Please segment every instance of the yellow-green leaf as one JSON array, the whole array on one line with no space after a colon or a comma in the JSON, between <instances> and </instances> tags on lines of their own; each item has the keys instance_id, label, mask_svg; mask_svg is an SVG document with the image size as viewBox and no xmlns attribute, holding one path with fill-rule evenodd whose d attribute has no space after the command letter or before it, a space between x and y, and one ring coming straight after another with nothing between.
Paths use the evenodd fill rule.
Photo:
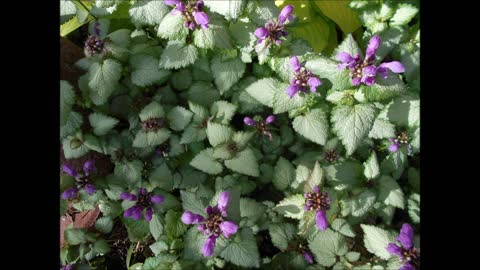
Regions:
<instances>
[{"instance_id":1,"label":"yellow-green leaf","mask_svg":"<svg viewBox=\"0 0 480 270\"><path fill-rule=\"evenodd\" d=\"M341 28L344 33L349 33L353 32L361 26L360 22L356 13L348 7L349 0L339 0L333 1L319 0L314 1L314 2L324 15L328 17L334 21Z\"/></svg>"}]
</instances>

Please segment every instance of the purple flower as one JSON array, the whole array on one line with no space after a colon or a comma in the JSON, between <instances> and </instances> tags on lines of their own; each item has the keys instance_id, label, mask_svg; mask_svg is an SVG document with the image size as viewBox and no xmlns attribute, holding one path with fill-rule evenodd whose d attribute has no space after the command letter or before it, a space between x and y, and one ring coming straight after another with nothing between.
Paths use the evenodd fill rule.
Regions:
<instances>
[{"instance_id":1,"label":"purple flower","mask_svg":"<svg viewBox=\"0 0 480 270\"><path fill-rule=\"evenodd\" d=\"M309 252L305 251L304 251L302 255L303 255L305 259L308 263L312 264L314 263L312 255Z\"/></svg>"},{"instance_id":2,"label":"purple flower","mask_svg":"<svg viewBox=\"0 0 480 270\"><path fill-rule=\"evenodd\" d=\"M290 21L294 20L293 19L293 15L292 14L294 10L294 6L292 5L288 5L283 8L278 17L278 21L282 23L283 25L287 19Z\"/></svg>"},{"instance_id":3,"label":"purple flower","mask_svg":"<svg viewBox=\"0 0 480 270\"><path fill-rule=\"evenodd\" d=\"M271 141L273 139L271 132L269 132L266 127L275 121L275 117L274 115L270 115L263 121L258 121L258 122L249 117L245 117L244 119L244 123L249 126L253 126L257 129L259 133L264 135L268 137Z\"/></svg>"},{"instance_id":4,"label":"purple flower","mask_svg":"<svg viewBox=\"0 0 480 270\"><path fill-rule=\"evenodd\" d=\"M194 30L198 25L204 29L208 29L209 17L203 10L204 6L204 2L201 0L194 1L188 0L186 4L179 0L164 0L165 4L170 6L174 6L174 9L172 10L172 14L180 14L185 18L184 26L190 29L190 30Z\"/></svg>"},{"instance_id":5,"label":"purple flower","mask_svg":"<svg viewBox=\"0 0 480 270\"><path fill-rule=\"evenodd\" d=\"M93 172L96 172L96 168L93 160L90 160L85 161L83 168L83 173L79 173L70 166L66 164L63 165L62 170L69 175L75 178L76 182L75 183L76 187L69 188L63 192L61 196L64 200L76 198L78 193L83 188L88 195L92 195L96 191L96 187L92 184L93 178Z\"/></svg>"},{"instance_id":6,"label":"purple flower","mask_svg":"<svg viewBox=\"0 0 480 270\"><path fill-rule=\"evenodd\" d=\"M205 210L207 217L187 211L182 214L181 221L185 224L189 225L193 224L197 225L197 229L205 235L209 236L201 249L203 255L207 257L212 255L215 247L216 239L221 235L228 239L238 231L238 226L233 222L224 219L228 216L228 207L230 200L230 192L221 192L216 206L208 206Z\"/></svg>"},{"instance_id":7,"label":"purple flower","mask_svg":"<svg viewBox=\"0 0 480 270\"><path fill-rule=\"evenodd\" d=\"M398 61L383 63L377 67L375 59L375 55L381 43L381 39L377 34L371 38L367 47L365 59L362 62L360 55L353 56L346 52L341 52L337 54L337 59L342 63L338 65L339 70L348 67L350 71L350 75L353 85L358 85L362 83L369 86L375 85L375 79L378 72L386 79L388 76L388 69L394 73L403 73L405 70L404 66Z\"/></svg>"},{"instance_id":8,"label":"purple flower","mask_svg":"<svg viewBox=\"0 0 480 270\"><path fill-rule=\"evenodd\" d=\"M121 200L136 201L135 205L131 207L124 211L124 217L130 217L135 220L139 220L142 216L143 211L145 208L145 220L149 222L152 218L153 212L153 204L161 204L164 200L164 196L160 195L156 195L151 192L149 192L144 188L139 188L137 191L137 195L127 192L122 192L120 196Z\"/></svg>"},{"instance_id":9,"label":"purple flower","mask_svg":"<svg viewBox=\"0 0 480 270\"><path fill-rule=\"evenodd\" d=\"M278 17L278 21L271 20L267 22L264 26L256 29L254 33L255 36L258 37L258 43L262 43L265 39L269 43L274 43L279 46L282 42L281 38L286 36L289 34L285 30L285 24L286 20L293 21L293 15L292 15L294 8L292 5L286 5L282 10Z\"/></svg>"},{"instance_id":10,"label":"purple flower","mask_svg":"<svg viewBox=\"0 0 480 270\"><path fill-rule=\"evenodd\" d=\"M323 231L327 229L328 225L328 221L326 217L326 211L330 208L331 200L327 192L320 192L320 188L317 186L315 186L312 192L305 193L304 196L306 200L304 207L304 211L316 211L316 224L317 228Z\"/></svg>"},{"instance_id":11,"label":"purple flower","mask_svg":"<svg viewBox=\"0 0 480 270\"><path fill-rule=\"evenodd\" d=\"M413 238L414 234L413 229L408 223L404 223L401 228L399 236L395 239L401 244L399 246L395 243L389 243L386 248L389 253L398 257L403 264L398 270L414 270L420 268L420 251L413 246Z\"/></svg>"},{"instance_id":12,"label":"purple flower","mask_svg":"<svg viewBox=\"0 0 480 270\"><path fill-rule=\"evenodd\" d=\"M294 56L290 58L290 65L295 74L294 78L290 81L290 85L286 90L288 97L293 98L298 91L307 92L307 89L310 89L311 92L316 92L316 88L322 84L319 78L313 75L311 71L304 68L304 65L300 63L298 57Z\"/></svg>"},{"instance_id":13,"label":"purple flower","mask_svg":"<svg viewBox=\"0 0 480 270\"><path fill-rule=\"evenodd\" d=\"M66 265L59 269L62 270L73 270L75 265L73 264L68 264Z\"/></svg>"},{"instance_id":14,"label":"purple flower","mask_svg":"<svg viewBox=\"0 0 480 270\"><path fill-rule=\"evenodd\" d=\"M108 52L107 48L105 46L107 42L103 39L100 36L100 27L99 29L100 24L97 20L94 24L93 30L94 34L93 35L89 35L84 45L84 52L87 57L91 57L92 55L99 54L102 56L106 55Z\"/></svg>"},{"instance_id":15,"label":"purple flower","mask_svg":"<svg viewBox=\"0 0 480 270\"><path fill-rule=\"evenodd\" d=\"M403 131L396 136L398 137L391 138L389 139L391 143L388 148L389 152L395 153L396 152L397 152L402 145L407 145L408 155L411 155L413 150L412 149L411 145L409 143L410 138L409 137L407 132Z\"/></svg>"}]
</instances>

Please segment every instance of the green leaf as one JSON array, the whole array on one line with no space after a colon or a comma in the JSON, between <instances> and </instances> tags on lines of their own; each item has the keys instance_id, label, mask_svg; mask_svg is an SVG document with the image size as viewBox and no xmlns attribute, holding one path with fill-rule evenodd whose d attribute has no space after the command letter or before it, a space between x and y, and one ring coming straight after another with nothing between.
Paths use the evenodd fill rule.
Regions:
<instances>
[{"instance_id":1,"label":"green leaf","mask_svg":"<svg viewBox=\"0 0 480 270\"><path fill-rule=\"evenodd\" d=\"M114 171L115 174L119 176L125 177L130 183L135 183L141 180L142 175L143 165L142 161L138 160L134 160L132 161L128 161L116 164Z\"/></svg>"},{"instance_id":2,"label":"green leaf","mask_svg":"<svg viewBox=\"0 0 480 270\"><path fill-rule=\"evenodd\" d=\"M260 256L255 238L249 228L244 228L235 235L229 245L222 251L220 255L227 261L232 263L238 266L247 267L254 267L258 268L260 264Z\"/></svg>"},{"instance_id":3,"label":"green leaf","mask_svg":"<svg viewBox=\"0 0 480 270\"><path fill-rule=\"evenodd\" d=\"M341 72L339 71L338 66L339 63L331 59L329 59L323 56L319 56L315 58L310 60L306 61L305 67L321 78L326 78L332 82L338 77Z\"/></svg>"},{"instance_id":4,"label":"green leaf","mask_svg":"<svg viewBox=\"0 0 480 270\"><path fill-rule=\"evenodd\" d=\"M331 120L333 123L333 130L341 140L347 151L347 155L353 154L357 148L363 141L366 136L367 136L373 125L375 117L375 107L371 104L358 104L352 107L344 106L338 106L333 109Z\"/></svg>"},{"instance_id":5,"label":"green leaf","mask_svg":"<svg viewBox=\"0 0 480 270\"><path fill-rule=\"evenodd\" d=\"M162 234L163 232L163 225L162 225L160 217L155 213L154 213L150 222L149 223L149 228L150 232L156 241L157 241Z\"/></svg>"},{"instance_id":6,"label":"green leaf","mask_svg":"<svg viewBox=\"0 0 480 270\"><path fill-rule=\"evenodd\" d=\"M207 205L198 197L197 197L195 193L181 190L180 193L182 202L182 206L185 211L190 211L196 214L205 215L204 212L205 208Z\"/></svg>"},{"instance_id":7,"label":"green leaf","mask_svg":"<svg viewBox=\"0 0 480 270\"><path fill-rule=\"evenodd\" d=\"M395 243L395 236L389 232L383 229L374 226L362 224L360 225L364 232L364 242L365 246L368 251L385 260L388 260L392 255L385 249L389 243Z\"/></svg>"},{"instance_id":8,"label":"green leaf","mask_svg":"<svg viewBox=\"0 0 480 270\"><path fill-rule=\"evenodd\" d=\"M232 138L233 134L233 130L228 126L209 121L207 125L207 129L206 131L209 142L214 147L222 143L226 143L227 142Z\"/></svg>"},{"instance_id":9,"label":"green leaf","mask_svg":"<svg viewBox=\"0 0 480 270\"><path fill-rule=\"evenodd\" d=\"M309 111L303 116L297 116L292 123L294 130L309 140L316 143L321 145L325 145L328 137L328 132L329 128L327 116L323 109L318 108Z\"/></svg>"},{"instance_id":10,"label":"green leaf","mask_svg":"<svg viewBox=\"0 0 480 270\"><path fill-rule=\"evenodd\" d=\"M211 64L211 70L214 76L215 83L219 90L221 95L227 91L235 84L238 82L245 72L246 64L242 62L239 58L235 58L225 61L221 61L221 57L219 56L212 59Z\"/></svg>"},{"instance_id":11,"label":"green leaf","mask_svg":"<svg viewBox=\"0 0 480 270\"><path fill-rule=\"evenodd\" d=\"M380 169L376 153L375 154L374 150L367 160L363 163L364 167L364 174L367 179L373 179L377 178L380 174Z\"/></svg>"},{"instance_id":12,"label":"green leaf","mask_svg":"<svg viewBox=\"0 0 480 270\"><path fill-rule=\"evenodd\" d=\"M200 105L208 107L209 106L214 102L220 98L220 94L218 90L214 88L213 84L209 82L198 81L194 83L193 83L188 91L188 99L192 101L192 99L196 103Z\"/></svg>"},{"instance_id":13,"label":"green leaf","mask_svg":"<svg viewBox=\"0 0 480 270\"><path fill-rule=\"evenodd\" d=\"M72 228L64 231L64 233L65 241L70 245L77 245L88 242L87 233L86 235L85 229Z\"/></svg>"},{"instance_id":14,"label":"green leaf","mask_svg":"<svg viewBox=\"0 0 480 270\"><path fill-rule=\"evenodd\" d=\"M343 236L338 233L331 230L332 229L328 229L324 231L319 231L313 240L309 243L309 247L315 258L318 263L324 266L329 267L334 265L336 261L336 256L342 256L346 254L348 250L347 244Z\"/></svg>"},{"instance_id":15,"label":"green leaf","mask_svg":"<svg viewBox=\"0 0 480 270\"><path fill-rule=\"evenodd\" d=\"M165 190L169 190L173 188L173 176L171 171L166 163L164 163L159 166L153 169L153 170L150 175L149 180L151 183L157 187L161 188Z\"/></svg>"},{"instance_id":16,"label":"green leaf","mask_svg":"<svg viewBox=\"0 0 480 270\"><path fill-rule=\"evenodd\" d=\"M395 99L395 100L383 109L379 116L380 117L387 119L392 123L396 125L401 126L415 127L420 125L420 103L419 99L413 98L407 96L403 96Z\"/></svg>"},{"instance_id":17,"label":"green leaf","mask_svg":"<svg viewBox=\"0 0 480 270\"><path fill-rule=\"evenodd\" d=\"M185 90L189 88L192 84L192 72L188 69L181 69L173 74L170 81L172 87L176 90Z\"/></svg>"},{"instance_id":18,"label":"green leaf","mask_svg":"<svg viewBox=\"0 0 480 270\"><path fill-rule=\"evenodd\" d=\"M194 63L198 56L198 51L196 47L192 44L186 44L181 41L169 41L161 56L159 66L166 69L177 69L182 68ZM182 26L183 29L188 29L186 28Z\"/></svg>"},{"instance_id":19,"label":"green leaf","mask_svg":"<svg viewBox=\"0 0 480 270\"><path fill-rule=\"evenodd\" d=\"M66 22L76 15L77 11L76 5L71 1L69 0L63 0L65 1L60 1L60 24L62 24Z\"/></svg>"},{"instance_id":20,"label":"green leaf","mask_svg":"<svg viewBox=\"0 0 480 270\"><path fill-rule=\"evenodd\" d=\"M286 250L290 242L294 237L296 235L297 229L292 224L288 223L282 223L280 224L271 224L268 228L272 243L278 248L282 251Z\"/></svg>"},{"instance_id":21,"label":"green leaf","mask_svg":"<svg viewBox=\"0 0 480 270\"><path fill-rule=\"evenodd\" d=\"M332 165L330 165L325 167L326 177L328 182L332 186L337 190L350 189L359 185L359 178L363 171L363 167L356 161L346 161Z\"/></svg>"},{"instance_id":22,"label":"green leaf","mask_svg":"<svg viewBox=\"0 0 480 270\"><path fill-rule=\"evenodd\" d=\"M407 90L407 86L403 82L398 75L388 71L388 76L386 79L379 75L376 78L375 84L370 87L362 85L361 88L362 88L366 98L370 101L382 101L387 100L405 93Z\"/></svg>"},{"instance_id":23,"label":"green leaf","mask_svg":"<svg viewBox=\"0 0 480 270\"><path fill-rule=\"evenodd\" d=\"M359 260L360 258L361 253L357 252L347 252L349 253L345 254L346 259L350 262L354 262Z\"/></svg>"},{"instance_id":24,"label":"green leaf","mask_svg":"<svg viewBox=\"0 0 480 270\"><path fill-rule=\"evenodd\" d=\"M155 26L160 24L165 16L170 12L170 8L162 1L139 0L134 3L129 9L128 13L133 24L140 26L147 25L151 25Z\"/></svg>"},{"instance_id":25,"label":"green leaf","mask_svg":"<svg viewBox=\"0 0 480 270\"><path fill-rule=\"evenodd\" d=\"M170 239L174 239L179 237L182 236L187 229L188 227L181 220L182 212L172 211L174 210L170 210L166 213L165 218L165 231L167 235Z\"/></svg>"},{"instance_id":26,"label":"green leaf","mask_svg":"<svg viewBox=\"0 0 480 270\"><path fill-rule=\"evenodd\" d=\"M215 175L221 173L223 170L222 164L214 159L213 154L213 149L209 148L203 150L199 153L191 160L190 165L193 167L206 173Z\"/></svg>"},{"instance_id":27,"label":"green leaf","mask_svg":"<svg viewBox=\"0 0 480 270\"><path fill-rule=\"evenodd\" d=\"M240 215L242 219L246 218L251 224L253 226L257 220L261 218L264 215L267 208L265 205L255 201L255 200L248 198L240 198Z\"/></svg>"},{"instance_id":28,"label":"green leaf","mask_svg":"<svg viewBox=\"0 0 480 270\"><path fill-rule=\"evenodd\" d=\"M224 16L225 16L226 19L231 20L231 19L236 20L243 13L243 9L244 9L246 5L246 1L244 0L231 0L221 1L209 0L205 0L204 2L207 7L212 11L220 14Z\"/></svg>"},{"instance_id":29,"label":"green leaf","mask_svg":"<svg viewBox=\"0 0 480 270\"><path fill-rule=\"evenodd\" d=\"M60 83L60 124L64 126L69 118L71 110L72 107L75 102L75 93L73 90L73 88L68 81L61 80Z\"/></svg>"},{"instance_id":30,"label":"green leaf","mask_svg":"<svg viewBox=\"0 0 480 270\"><path fill-rule=\"evenodd\" d=\"M289 111L295 109L299 108L305 105L307 99L306 95L298 94L291 98L287 95L286 90L288 88L288 84L282 83L277 85L277 89L274 95L273 100L273 110L274 114L277 114Z\"/></svg>"},{"instance_id":31,"label":"green leaf","mask_svg":"<svg viewBox=\"0 0 480 270\"><path fill-rule=\"evenodd\" d=\"M208 49L212 49L215 45L215 43L214 34L210 26L206 29L199 29L193 32L193 40L195 45L200 48Z\"/></svg>"},{"instance_id":32,"label":"green leaf","mask_svg":"<svg viewBox=\"0 0 480 270\"><path fill-rule=\"evenodd\" d=\"M170 12L165 15L162 20L158 28L157 35L162 38L169 40L183 40L188 36L189 29L183 26L185 19L178 14L173 14ZM163 2L162 0L158 2Z\"/></svg>"},{"instance_id":33,"label":"green leaf","mask_svg":"<svg viewBox=\"0 0 480 270\"><path fill-rule=\"evenodd\" d=\"M410 195L408 199L408 213L413 223L420 223L420 195L416 193L414 193Z\"/></svg>"},{"instance_id":34,"label":"green leaf","mask_svg":"<svg viewBox=\"0 0 480 270\"><path fill-rule=\"evenodd\" d=\"M273 184L277 189L282 191L288 188L289 185L294 181L295 177L295 169L291 163L289 161L282 157L280 157L275 165L274 174L272 181Z\"/></svg>"},{"instance_id":35,"label":"green leaf","mask_svg":"<svg viewBox=\"0 0 480 270\"><path fill-rule=\"evenodd\" d=\"M369 190L365 190L365 191L358 195L354 197L346 199L343 206L341 214L345 216L349 214L355 217L362 217L372 208L374 204L376 199L376 195L373 191Z\"/></svg>"},{"instance_id":36,"label":"green leaf","mask_svg":"<svg viewBox=\"0 0 480 270\"><path fill-rule=\"evenodd\" d=\"M89 115L89 120L90 124L93 128L93 132L94 134L99 136L106 135L111 129L115 127L115 126L119 121L116 119L112 117L99 113L93 113Z\"/></svg>"},{"instance_id":37,"label":"green leaf","mask_svg":"<svg viewBox=\"0 0 480 270\"><path fill-rule=\"evenodd\" d=\"M247 175L255 177L259 177L259 167L254 153L249 147L237 154L234 158L229 160L225 160L225 166L230 169L237 172Z\"/></svg>"},{"instance_id":38,"label":"green leaf","mask_svg":"<svg viewBox=\"0 0 480 270\"><path fill-rule=\"evenodd\" d=\"M338 218L336 218L332 223L331 225L332 229L346 236L351 237L355 237L356 235L350 224L344 219Z\"/></svg>"},{"instance_id":39,"label":"green leaf","mask_svg":"<svg viewBox=\"0 0 480 270\"><path fill-rule=\"evenodd\" d=\"M377 117L375 121L371 130L368 135L369 138L378 139L383 139L395 137L395 126L388 121Z\"/></svg>"},{"instance_id":40,"label":"green leaf","mask_svg":"<svg viewBox=\"0 0 480 270\"><path fill-rule=\"evenodd\" d=\"M88 86L99 96L104 98L108 98L115 90L119 80L121 78L122 66L118 61L111 59L107 59L101 63L96 62L91 65L88 72Z\"/></svg>"},{"instance_id":41,"label":"green leaf","mask_svg":"<svg viewBox=\"0 0 480 270\"><path fill-rule=\"evenodd\" d=\"M336 57L337 54L341 52L346 52L350 54L351 56L355 57L357 54L363 57L363 54L357 43L354 39L352 35L353 34L348 34L342 42L332 54L333 57Z\"/></svg>"},{"instance_id":42,"label":"green leaf","mask_svg":"<svg viewBox=\"0 0 480 270\"><path fill-rule=\"evenodd\" d=\"M145 86L149 86L157 82L159 83L164 82L171 72L167 70L159 70L159 60L153 56L142 54L138 54L130 56L130 64L133 69L131 73L131 79L132 83L138 86L144 87Z\"/></svg>"},{"instance_id":43,"label":"green leaf","mask_svg":"<svg viewBox=\"0 0 480 270\"><path fill-rule=\"evenodd\" d=\"M170 128L176 131L180 131L185 129L185 127L189 124L191 119L193 115L193 113L180 106L175 106L177 107L172 108L167 115L167 120L168 118Z\"/></svg>"},{"instance_id":44,"label":"green leaf","mask_svg":"<svg viewBox=\"0 0 480 270\"><path fill-rule=\"evenodd\" d=\"M405 201L404 203L404 195L402 190L398 184L394 179L389 176L384 175L378 180L379 186L379 194L378 199L387 205L390 205L404 210Z\"/></svg>"},{"instance_id":45,"label":"green leaf","mask_svg":"<svg viewBox=\"0 0 480 270\"><path fill-rule=\"evenodd\" d=\"M278 87L281 83L277 79L273 78L264 78L255 82L248 86L245 90L248 94L256 100L264 105L269 107L273 107L273 99Z\"/></svg>"},{"instance_id":46,"label":"green leaf","mask_svg":"<svg viewBox=\"0 0 480 270\"><path fill-rule=\"evenodd\" d=\"M100 239L95 242L93 247L95 251L102 255L107 253L110 252L111 249L110 246L105 239Z\"/></svg>"},{"instance_id":47,"label":"green leaf","mask_svg":"<svg viewBox=\"0 0 480 270\"><path fill-rule=\"evenodd\" d=\"M284 216L296 219L300 219L304 216L304 211L303 207L305 203L305 199L302 194L295 194L284 199L277 204L274 209L275 211Z\"/></svg>"},{"instance_id":48,"label":"green leaf","mask_svg":"<svg viewBox=\"0 0 480 270\"><path fill-rule=\"evenodd\" d=\"M113 227L113 220L109 217L100 217L102 218L98 218L95 224L95 228L99 231L105 234L107 234L111 232Z\"/></svg>"},{"instance_id":49,"label":"green leaf","mask_svg":"<svg viewBox=\"0 0 480 270\"><path fill-rule=\"evenodd\" d=\"M168 251L169 247L168 244L163 241L158 241L149 246L149 247L155 256L159 255L161 252Z\"/></svg>"},{"instance_id":50,"label":"green leaf","mask_svg":"<svg viewBox=\"0 0 480 270\"><path fill-rule=\"evenodd\" d=\"M322 187L324 182L324 172L322 168L320 167L320 163L316 160L312 171L309 173L305 183L304 190L304 192L313 192L313 189L315 186Z\"/></svg>"},{"instance_id":51,"label":"green leaf","mask_svg":"<svg viewBox=\"0 0 480 270\"><path fill-rule=\"evenodd\" d=\"M219 101L214 102L211 108L211 115L215 117L214 119L220 121L220 123L224 124L228 124L231 120L233 116L234 116L237 109L237 105L221 100Z\"/></svg>"},{"instance_id":52,"label":"green leaf","mask_svg":"<svg viewBox=\"0 0 480 270\"><path fill-rule=\"evenodd\" d=\"M122 218L122 223L126 226L128 234L128 236L131 242L140 241L144 240L144 239L150 235L149 227L148 222L144 219L143 218L136 221L130 218Z\"/></svg>"},{"instance_id":53,"label":"green leaf","mask_svg":"<svg viewBox=\"0 0 480 270\"><path fill-rule=\"evenodd\" d=\"M146 132L142 130L138 131L133 142L132 146L135 147L140 148L159 145L167 141L170 136L171 133L172 132L165 128L163 128L156 131L150 131Z\"/></svg>"},{"instance_id":54,"label":"green leaf","mask_svg":"<svg viewBox=\"0 0 480 270\"><path fill-rule=\"evenodd\" d=\"M412 5L408 4L400 4L398 8L396 10L393 16L390 20L390 26L400 26L404 25L408 23L415 17L418 12L418 8Z\"/></svg>"},{"instance_id":55,"label":"green leaf","mask_svg":"<svg viewBox=\"0 0 480 270\"><path fill-rule=\"evenodd\" d=\"M68 137L64 139L63 138L62 143L64 154L66 159L78 158L84 155L89 152L89 148L86 146L80 141L80 145L79 146L75 145L78 140L77 138L73 137Z\"/></svg>"}]
</instances>

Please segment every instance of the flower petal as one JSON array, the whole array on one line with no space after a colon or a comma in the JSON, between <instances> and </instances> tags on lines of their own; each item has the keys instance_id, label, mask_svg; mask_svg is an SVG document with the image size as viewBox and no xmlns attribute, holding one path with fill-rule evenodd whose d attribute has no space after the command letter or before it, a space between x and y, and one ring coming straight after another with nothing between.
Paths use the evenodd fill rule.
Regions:
<instances>
[{"instance_id":1,"label":"flower petal","mask_svg":"<svg viewBox=\"0 0 480 270\"><path fill-rule=\"evenodd\" d=\"M316 87L320 86L322 84L319 78L313 76L308 79L307 83L310 87L311 92L316 92Z\"/></svg>"},{"instance_id":2,"label":"flower petal","mask_svg":"<svg viewBox=\"0 0 480 270\"><path fill-rule=\"evenodd\" d=\"M230 221L224 221L219 225L225 238L229 238L229 237L237 232L238 228L238 226L234 223Z\"/></svg>"},{"instance_id":3,"label":"flower petal","mask_svg":"<svg viewBox=\"0 0 480 270\"><path fill-rule=\"evenodd\" d=\"M306 251L305 252L304 250L303 255L305 259L308 263L312 264L314 263L312 255L310 253Z\"/></svg>"},{"instance_id":4,"label":"flower petal","mask_svg":"<svg viewBox=\"0 0 480 270\"><path fill-rule=\"evenodd\" d=\"M360 84L361 82L361 78L356 77L352 79L352 85L356 86Z\"/></svg>"},{"instance_id":5,"label":"flower petal","mask_svg":"<svg viewBox=\"0 0 480 270\"><path fill-rule=\"evenodd\" d=\"M230 193L228 192L222 192L219 197L218 202L218 207L221 212L226 211L230 200Z\"/></svg>"},{"instance_id":6,"label":"flower petal","mask_svg":"<svg viewBox=\"0 0 480 270\"><path fill-rule=\"evenodd\" d=\"M124 217L131 217L135 209L135 206L133 206L124 211Z\"/></svg>"},{"instance_id":7,"label":"flower petal","mask_svg":"<svg viewBox=\"0 0 480 270\"><path fill-rule=\"evenodd\" d=\"M244 119L244 123L249 126L254 126L256 125L256 121L249 117L245 117Z\"/></svg>"},{"instance_id":8,"label":"flower petal","mask_svg":"<svg viewBox=\"0 0 480 270\"><path fill-rule=\"evenodd\" d=\"M204 221L204 217L200 215L195 214L189 211L185 211L182 215L181 217L181 221L185 224L197 224L203 221Z\"/></svg>"},{"instance_id":9,"label":"flower petal","mask_svg":"<svg viewBox=\"0 0 480 270\"><path fill-rule=\"evenodd\" d=\"M184 4L183 2L179 2L172 11L172 14L182 13L185 12L186 9Z\"/></svg>"},{"instance_id":10,"label":"flower petal","mask_svg":"<svg viewBox=\"0 0 480 270\"><path fill-rule=\"evenodd\" d=\"M128 192L123 192L120 194L120 198L123 200L130 200L132 194Z\"/></svg>"},{"instance_id":11,"label":"flower petal","mask_svg":"<svg viewBox=\"0 0 480 270\"><path fill-rule=\"evenodd\" d=\"M194 18L197 24L204 26L208 26L209 20L209 19L208 15L204 12L194 12Z\"/></svg>"},{"instance_id":12,"label":"flower petal","mask_svg":"<svg viewBox=\"0 0 480 270\"><path fill-rule=\"evenodd\" d=\"M286 92L289 97L292 98L294 97L296 93L300 90L300 85L296 84L292 84L294 85L290 85L287 89Z\"/></svg>"},{"instance_id":13,"label":"flower petal","mask_svg":"<svg viewBox=\"0 0 480 270\"><path fill-rule=\"evenodd\" d=\"M293 18L292 14L294 10L294 6L292 5L288 5L283 8L278 17L279 22L280 22L283 24L286 20L287 19L291 21Z\"/></svg>"},{"instance_id":14,"label":"flower petal","mask_svg":"<svg viewBox=\"0 0 480 270\"><path fill-rule=\"evenodd\" d=\"M78 188L74 187L67 189L63 192L61 197L65 200L76 197L76 196L78 192Z\"/></svg>"},{"instance_id":15,"label":"flower petal","mask_svg":"<svg viewBox=\"0 0 480 270\"><path fill-rule=\"evenodd\" d=\"M64 172L71 176L72 177L76 177L77 175L76 171L72 168L69 166L65 164L64 164L62 168L63 172Z\"/></svg>"},{"instance_id":16,"label":"flower petal","mask_svg":"<svg viewBox=\"0 0 480 270\"><path fill-rule=\"evenodd\" d=\"M326 212L322 210L318 210L316 214L316 224L317 228L323 231L327 229L328 225L328 221L326 217Z\"/></svg>"},{"instance_id":17,"label":"flower petal","mask_svg":"<svg viewBox=\"0 0 480 270\"><path fill-rule=\"evenodd\" d=\"M370 40L366 50L366 57L367 61L369 61L374 60L375 56L375 54L381 42L381 38L377 35L374 35Z\"/></svg>"},{"instance_id":18,"label":"flower petal","mask_svg":"<svg viewBox=\"0 0 480 270\"><path fill-rule=\"evenodd\" d=\"M214 235L210 235L212 236L208 237L206 241L203 246L201 251L203 255L204 256L208 257L212 255L214 250L216 241L216 237Z\"/></svg>"},{"instance_id":19,"label":"flower petal","mask_svg":"<svg viewBox=\"0 0 480 270\"><path fill-rule=\"evenodd\" d=\"M138 194L141 195L146 195L148 193L146 189L144 188L139 188L138 190Z\"/></svg>"},{"instance_id":20,"label":"flower petal","mask_svg":"<svg viewBox=\"0 0 480 270\"><path fill-rule=\"evenodd\" d=\"M295 72L299 72L302 66L301 65L297 56L294 56L290 58L290 65L293 71Z\"/></svg>"},{"instance_id":21,"label":"flower petal","mask_svg":"<svg viewBox=\"0 0 480 270\"><path fill-rule=\"evenodd\" d=\"M343 63L349 63L353 61L354 61L354 59L349 53L345 52L342 52L338 53L336 57L338 61L342 62Z\"/></svg>"},{"instance_id":22,"label":"flower petal","mask_svg":"<svg viewBox=\"0 0 480 270\"><path fill-rule=\"evenodd\" d=\"M180 0L164 0L164 2L165 4L170 6L177 5L183 1Z\"/></svg>"},{"instance_id":23,"label":"flower petal","mask_svg":"<svg viewBox=\"0 0 480 270\"><path fill-rule=\"evenodd\" d=\"M85 190L88 195L92 195L96 190L96 187L92 184L86 184L85 186Z\"/></svg>"},{"instance_id":24,"label":"flower petal","mask_svg":"<svg viewBox=\"0 0 480 270\"><path fill-rule=\"evenodd\" d=\"M95 165L94 160L88 159L90 160L87 160L84 164L83 169L86 175L90 175L89 174L96 171L96 169Z\"/></svg>"},{"instance_id":25,"label":"flower petal","mask_svg":"<svg viewBox=\"0 0 480 270\"><path fill-rule=\"evenodd\" d=\"M393 243L389 243L386 248L386 249L389 253L398 257L402 260L403 259L402 250L399 246Z\"/></svg>"},{"instance_id":26,"label":"flower petal","mask_svg":"<svg viewBox=\"0 0 480 270\"><path fill-rule=\"evenodd\" d=\"M145 215L145 220L149 222L151 221L153 213L153 211L152 207L148 207L146 210Z\"/></svg>"},{"instance_id":27,"label":"flower petal","mask_svg":"<svg viewBox=\"0 0 480 270\"><path fill-rule=\"evenodd\" d=\"M319 186L315 186L314 185L313 190L315 193L319 193L320 191L320 190Z\"/></svg>"},{"instance_id":28,"label":"flower petal","mask_svg":"<svg viewBox=\"0 0 480 270\"><path fill-rule=\"evenodd\" d=\"M378 67L386 68L390 69L393 73L401 73L405 72L405 68L401 62L397 61L394 61L390 62L383 63Z\"/></svg>"},{"instance_id":29,"label":"flower petal","mask_svg":"<svg viewBox=\"0 0 480 270\"><path fill-rule=\"evenodd\" d=\"M269 31L266 28L262 27L261 28L257 28L254 33L254 35L258 37L259 38L263 39L267 37L269 35Z\"/></svg>"},{"instance_id":30,"label":"flower petal","mask_svg":"<svg viewBox=\"0 0 480 270\"><path fill-rule=\"evenodd\" d=\"M160 203L164 202L164 196L160 195L153 195L151 198L151 202L155 204L162 204Z\"/></svg>"},{"instance_id":31,"label":"flower petal","mask_svg":"<svg viewBox=\"0 0 480 270\"><path fill-rule=\"evenodd\" d=\"M393 153L397 152L399 149L399 145L398 143L394 143L392 144L388 147L388 150Z\"/></svg>"},{"instance_id":32,"label":"flower petal","mask_svg":"<svg viewBox=\"0 0 480 270\"><path fill-rule=\"evenodd\" d=\"M142 216L143 209L141 207L133 206L135 207L133 211L132 212L132 219L137 220L139 220Z\"/></svg>"},{"instance_id":33,"label":"flower petal","mask_svg":"<svg viewBox=\"0 0 480 270\"><path fill-rule=\"evenodd\" d=\"M266 118L265 123L268 124L269 124L275 121L275 117L274 115L270 115Z\"/></svg>"},{"instance_id":34,"label":"flower petal","mask_svg":"<svg viewBox=\"0 0 480 270\"><path fill-rule=\"evenodd\" d=\"M404 248L408 250L412 248L413 244L413 238L414 234L413 229L410 224L406 223L404 223L400 231L400 235L395 239L398 241L402 244Z\"/></svg>"}]
</instances>

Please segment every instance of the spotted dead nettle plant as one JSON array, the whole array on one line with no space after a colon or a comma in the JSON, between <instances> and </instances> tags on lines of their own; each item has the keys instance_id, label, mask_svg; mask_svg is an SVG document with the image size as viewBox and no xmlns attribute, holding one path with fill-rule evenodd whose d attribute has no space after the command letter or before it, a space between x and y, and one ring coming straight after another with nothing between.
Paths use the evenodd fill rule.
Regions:
<instances>
[{"instance_id":1,"label":"spotted dead nettle plant","mask_svg":"<svg viewBox=\"0 0 480 270\"><path fill-rule=\"evenodd\" d=\"M60 189L58 195L60 206L60 261L53 269L189 269L371 269L420 270L420 175L419 171L420 149L420 32L419 1L363 1L186 0L88 1L60 0L61 42L80 48L63 51L61 59L72 59L71 51L83 51L83 57L62 64L60 87Z\"/></svg>"}]
</instances>

